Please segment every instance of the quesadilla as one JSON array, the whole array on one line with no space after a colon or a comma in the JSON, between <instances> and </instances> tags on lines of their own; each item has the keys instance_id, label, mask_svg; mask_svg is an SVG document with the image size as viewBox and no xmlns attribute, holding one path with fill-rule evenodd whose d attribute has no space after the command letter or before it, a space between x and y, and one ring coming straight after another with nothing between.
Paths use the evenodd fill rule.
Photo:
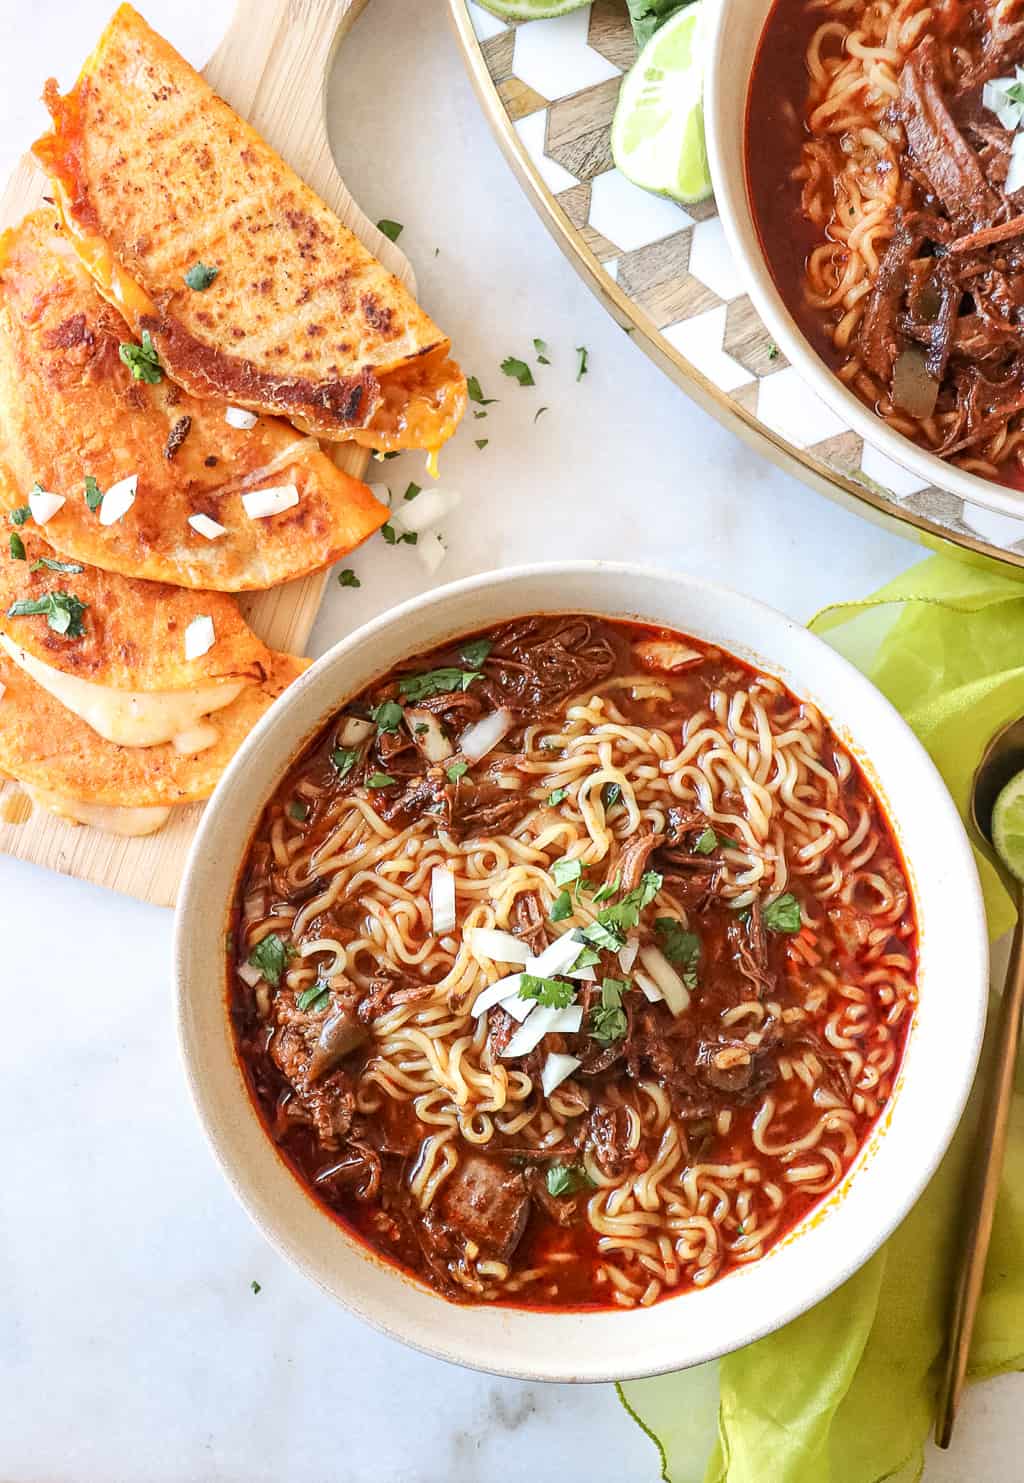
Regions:
<instances>
[{"instance_id":1,"label":"quesadilla","mask_svg":"<svg viewBox=\"0 0 1024 1483\"><path fill-rule=\"evenodd\" d=\"M9 551L0 560L0 770L33 789L44 805L81 818L81 805L135 809L175 805L208 797L232 754L276 697L310 662L270 650L246 626L230 598L122 578L79 563L58 560L32 532L13 531Z\"/></svg>"},{"instance_id":2,"label":"quesadilla","mask_svg":"<svg viewBox=\"0 0 1024 1483\"><path fill-rule=\"evenodd\" d=\"M253 410L285 416L304 430L329 440L352 440L385 451L413 447L435 451L452 435L465 407L466 381L449 355L450 341L402 286L282 160L128 4L120 6L69 94L63 97L52 79L44 93L54 126L33 148L47 172L75 247L103 295L121 311L139 341L148 333L156 357L173 380L197 397L220 397Z\"/></svg>"},{"instance_id":3,"label":"quesadilla","mask_svg":"<svg viewBox=\"0 0 1024 1483\"><path fill-rule=\"evenodd\" d=\"M225 591L263 589L319 569L346 554L385 522L388 512L363 483L338 470L313 438L301 436L286 422L189 396L163 375L137 380L120 349L130 339L122 318L98 295L52 212L38 211L0 239L0 511L32 511L31 525L56 551L125 575ZM29 500L34 487L58 501Z\"/></svg>"}]
</instances>

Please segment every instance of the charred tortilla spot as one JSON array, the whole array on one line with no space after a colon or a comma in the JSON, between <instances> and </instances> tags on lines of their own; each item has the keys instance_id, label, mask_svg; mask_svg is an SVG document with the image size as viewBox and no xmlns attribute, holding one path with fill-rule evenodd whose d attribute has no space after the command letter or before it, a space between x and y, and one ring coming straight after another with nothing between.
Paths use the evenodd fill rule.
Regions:
<instances>
[{"instance_id":1,"label":"charred tortilla spot","mask_svg":"<svg viewBox=\"0 0 1024 1483\"><path fill-rule=\"evenodd\" d=\"M173 459L187 437L192 425L192 417L187 415L180 418L175 422L170 430L164 450L164 458Z\"/></svg>"},{"instance_id":2,"label":"charred tortilla spot","mask_svg":"<svg viewBox=\"0 0 1024 1483\"><path fill-rule=\"evenodd\" d=\"M43 344L49 349L69 349L83 343L92 343L92 334L88 329L85 313L78 313L66 319L53 331L46 334Z\"/></svg>"},{"instance_id":3,"label":"charred tortilla spot","mask_svg":"<svg viewBox=\"0 0 1024 1483\"><path fill-rule=\"evenodd\" d=\"M390 334L392 328L393 314L391 308L382 305L373 295L365 294L360 300L364 318L371 328L384 335Z\"/></svg>"}]
</instances>

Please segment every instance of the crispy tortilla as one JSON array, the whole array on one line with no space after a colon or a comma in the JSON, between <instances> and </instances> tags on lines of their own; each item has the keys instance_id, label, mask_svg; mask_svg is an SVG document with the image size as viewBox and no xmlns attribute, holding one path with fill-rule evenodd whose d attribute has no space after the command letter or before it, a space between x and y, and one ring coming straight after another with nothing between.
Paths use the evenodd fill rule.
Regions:
<instances>
[{"instance_id":1,"label":"crispy tortilla","mask_svg":"<svg viewBox=\"0 0 1024 1483\"><path fill-rule=\"evenodd\" d=\"M335 441L352 438L383 450L415 446L435 451L452 434L465 407L466 381L448 356L450 342L401 285L284 162L128 4L118 9L69 94L62 98L53 79L44 93L54 128L33 147L48 174L75 245L103 295L118 307L138 337L148 329L163 364L177 383L198 397L218 396L259 411L283 415L305 430ZM186 286L185 275L198 263L218 269L215 280L201 292Z\"/></svg>"},{"instance_id":2,"label":"crispy tortilla","mask_svg":"<svg viewBox=\"0 0 1024 1483\"><path fill-rule=\"evenodd\" d=\"M4 653L0 652L0 682L5 688L0 701L0 770L25 784L92 804L134 808L178 804L206 799L241 742L285 687L307 667L309 660L273 653L271 671L260 685L248 685L231 705L217 713L219 736L215 745L193 755L181 754L170 744L148 747L122 747L107 741L24 674Z\"/></svg>"},{"instance_id":3,"label":"crispy tortilla","mask_svg":"<svg viewBox=\"0 0 1024 1483\"><path fill-rule=\"evenodd\" d=\"M263 589L320 569L350 551L387 520L387 510L362 483L339 471L312 438L302 437L281 419L261 417L252 430L239 430L226 423L224 402L191 398L164 376L157 385L135 380L118 353L128 336L122 318L99 296L50 212L39 210L0 241L0 510L22 507L35 480L67 502L38 532L59 552L128 576L223 591ZM85 500L85 478L91 474L102 491L132 472L138 476L137 500L121 519L106 527ZM294 483L300 499L292 508L266 518L250 519L241 500L245 492ZM187 524L192 515L205 515L226 529L212 541Z\"/></svg>"}]
</instances>

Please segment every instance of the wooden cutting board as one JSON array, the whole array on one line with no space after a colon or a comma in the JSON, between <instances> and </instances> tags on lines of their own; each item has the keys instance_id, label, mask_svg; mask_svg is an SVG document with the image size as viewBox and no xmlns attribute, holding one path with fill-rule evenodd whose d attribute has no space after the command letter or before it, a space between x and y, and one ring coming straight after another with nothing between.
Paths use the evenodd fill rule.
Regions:
<instances>
[{"instance_id":1,"label":"wooden cutting board","mask_svg":"<svg viewBox=\"0 0 1024 1483\"><path fill-rule=\"evenodd\" d=\"M238 0L230 29L203 73L220 95L251 123L391 271L415 293L414 273L403 253L377 230L351 198L333 163L324 112L326 88L334 53L368 0ZM123 839L64 822L35 807L15 783L0 784L0 852L164 906L174 903L184 861L203 806L176 809L165 829L144 839ZM320 574L241 600L242 609L255 631L272 647L303 653L321 600L327 574ZM47 182L27 155L0 196L0 230L15 223L42 201ZM360 478L365 473L370 453L353 445L339 445L333 453L340 468ZM60 78L65 90L73 79ZM319 91L311 100L311 84Z\"/></svg>"}]
</instances>

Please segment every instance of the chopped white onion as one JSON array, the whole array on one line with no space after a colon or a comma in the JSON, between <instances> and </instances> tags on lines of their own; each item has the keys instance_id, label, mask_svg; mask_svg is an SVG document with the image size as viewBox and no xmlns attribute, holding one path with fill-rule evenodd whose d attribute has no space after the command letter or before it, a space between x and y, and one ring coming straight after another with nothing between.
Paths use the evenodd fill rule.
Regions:
<instances>
[{"instance_id":1,"label":"chopped white onion","mask_svg":"<svg viewBox=\"0 0 1024 1483\"><path fill-rule=\"evenodd\" d=\"M541 1075L542 1093L547 1097L581 1065L580 1059L570 1055L558 1053L549 1053L542 1068Z\"/></svg>"},{"instance_id":2,"label":"chopped white onion","mask_svg":"<svg viewBox=\"0 0 1024 1483\"><path fill-rule=\"evenodd\" d=\"M665 999L658 985L642 969L636 969L633 974L633 979L640 988L649 1002L661 1002Z\"/></svg>"},{"instance_id":3,"label":"chopped white onion","mask_svg":"<svg viewBox=\"0 0 1024 1483\"><path fill-rule=\"evenodd\" d=\"M405 721L415 744L429 762L438 763L446 760L452 756L454 751L452 743L445 735L439 719L434 713L426 709L410 707L405 710Z\"/></svg>"},{"instance_id":4,"label":"chopped white onion","mask_svg":"<svg viewBox=\"0 0 1024 1483\"><path fill-rule=\"evenodd\" d=\"M215 631L212 618L208 615L201 615L193 619L188 625L185 632L185 659L191 661L203 656L211 649L215 641Z\"/></svg>"},{"instance_id":5,"label":"chopped white onion","mask_svg":"<svg viewBox=\"0 0 1024 1483\"><path fill-rule=\"evenodd\" d=\"M553 1007L538 1005L514 1034L501 1054L501 1058L508 1059L524 1055L535 1049L562 1011Z\"/></svg>"},{"instance_id":6,"label":"chopped white onion","mask_svg":"<svg viewBox=\"0 0 1024 1483\"><path fill-rule=\"evenodd\" d=\"M250 430L255 427L258 421L258 415L249 410L234 406L228 406L225 411L225 421L231 426L239 430Z\"/></svg>"},{"instance_id":7,"label":"chopped white onion","mask_svg":"<svg viewBox=\"0 0 1024 1483\"><path fill-rule=\"evenodd\" d=\"M364 718L352 716L345 718L339 730L338 739L341 746L350 749L360 745L372 735L375 729L374 722Z\"/></svg>"},{"instance_id":8,"label":"chopped white onion","mask_svg":"<svg viewBox=\"0 0 1024 1483\"><path fill-rule=\"evenodd\" d=\"M454 876L446 866L434 866L432 873L430 894L433 920L433 930L436 935L451 931L456 925L456 904Z\"/></svg>"},{"instance_id":9,"label":"chopped white onion","mask_svg":"<svg viewBox=\"0 0 1024 1483\"><path fill-rule=\"evenodd\" d=\"M619 965L623 972L628 973L632 968L639 951L639 940L632 936L626 942L623 948L619 950L618 955Z\"/></svg>"},{"instance_id":10,"label":"chopped white onion","mask_svg":"<svg viewBox=\"0 0 1024 1483\"><path fill-rule=\"evenodd\" d=\"M247 962L238 965L236 970L238 975L248 987L254 987L262 978L262 973L260 969Z\"/></svg>"},{"instance_id":11,"label":"chopped white onion","mask_svg":"<svg viewBox=\"0 0 1024 1483\"><path fill-rule=\"evenodd\" d=\"M501 1004L503 1000L518 996L522 978L522 973L515 973L498 980L479 994L470 1012L476 1019L496 1005ZM523 1003L531 1003L524 1000Z\"/></svg>"},{"instance_id":12,"label":"chopped white onion","mask_svg":"<svg viewBox=\"0 0 1024 1483\"><path fill-rule=\"evenodd\" d=\"M591 982L596 982L596 973L593 965L587 965L580 968L572 968L564 970L562 976L578 981Z\"/></svg>"},{"instance_id":13,"label":"chopped white onion","mask_svg":"<svg viewBox=\"0 0 1024 1483\"><path fill-rule=\"evenodd\" d=\"M135 502L139 477L133 474L116 482L104 494L99 509L99 520L101 525L110 526L122 518Z\"/></svg>"},{"instance_id":14,"label":"chopped white onion","mask_svg":"<svg viewBox=\"0 0 1024 1483\"><path fill-rule=\"evenodd\" d=\"M521 939L506 931L490 928L479 927L467 929L465 936L473 950L494 961L526 964L531 956L528 945Z\"/></svg>"},{"instance_id":15,"label":"chopped white onion","mask_svg":"<svg viewBox=\"0 0 1024 1483\"><path fill-rule=\"evenodd\" d=\"M419 559L426 569L431 576L437 571L447 555L447 548L440 534L432 531L419 540L415 548Z\"/></svg>"},{"instance_id":16,"label":"chopped white onion","mask_svg":"<svg viewBox=\"0 0 1024 1483\"><path fill-rule=\"evenodd\" d=\"M214 540L226 533L226 528L205 514L199 513L188 517L188 524L199 534L210 540Z\"/></svg>"},{"instance_id":17,"label":"chopped white onion","mask_svg":"<svg viewBox=\"0 0 1024 1483\"><path fill-rule=\"evenodd\" d=\"M0 682L0 701L6 692L6 685L2 682Z\"/></svg>"},{"instance_id":18,"label":"chopped white onion","mask_svg":"<svg viewBox=\"0 0 1024 1483\"><path fill-rule=\"evenodd\" d=\"M556 1016L551 1022L548 1027L549 1032L570 1033L578 1033L582 1024L583 1010L581 1005L573 1004L558 1010Z\"/></svg>"},{"instance_id":19,"label":"chopped white onion","mask_svg":"<svg viewBox=\"0 0 1024 1483\"><path fill-rule=\"evenodd\" d=\"M982 105L994 113L1005 130L1012 131L1018 128L1024 115L1024 104L1015 101L1008 96L1009 89L1024 80L1024 69L1017 67L1015 77L1008 76L991 80L984 85L982 96Z\"/></svg>"},{"instance_id":20,"label":"chopped white onion","mask_svg":"<svg viewBox=\"0 0 1024 1483\"><path fill-rule=\"evenodd\" d=\"M673 673L680 671L702 661L704 656L698 651L691 647L675 640L661 639L652 639L639 641L633 645L634 656L644 669Z\"/></svg>"},{"instance_id":21,"label":"chopped white onion","mask_svg":"<svg viewBox=\"0 0 1024 1483\"><path fill-rule=\"evenodd\" d=\"M574 930L557 938L539 955L528 959L526 967L530 974L543 977L553 977L564 973L573 965L580 954L584 945Z\"/></svg>"},{"instance_id":22,"label":"chopped white onion","mask_svg":"<svg viewBox=\"0 0 1024 1483\"><path fill-rule=\"evenodd\" d=\"M461 494L453 490L434 488L423 491L412 501L406 501L396 510L393 523L400 532L414 532L421 534L439 523L461 503Z\"/></svg>"},{"instance_id":23,"label":"chopped white onion","mask_svg":"<svg viewBox=\"0 0 1024 1483\"><path fill-rule=\"evenodd\" d=\"M500 1007L520 1023L526 1020L537 1006L537 1001L530 998L523 999L517 992L505 998L500 1001Z\"/></svg>"},{"instance_id":24,"label":"chopped white onion","mask_svg":"<svg viewBox=\"0 0 1024 1483\"><path fill-rule=\"evenodd\" d=\"M462 734L459 741L459 749L470 762L477 762L490 752L514 726L516 720L509 711L502 708L490 713L467 728Z\"/></svg>"},{"instance_id":25,"label":"chopped white onion","mask_svg":"<svg viewBox=\"0 0 1024 1483\"><path fill-rule=\"evenodd\" d=\"M687 1010L690 1000L690 993L680 976L658 947L648 944L640 949L639 956L644 968L660 990L664 999L673 1015L678 1016Z\"/></svg>"},{"instance_id":26,"label":"chopped white onion","mask_svg":"<svg viewBox=\"0 0 1024 1483\"><path fill-rule=\"evenodd\" d=\"M297 505L299 501L299 494L295 484L289 484L256 490L242 495L242 502L248 516L252 519L259 519L271 517Z\"/></svg>"},{"instance_id":27,"label":"chopped white onion","mask_svg":"<svg viewBox=\"0 0 1024 1483\"><path fill-rule=\"evenodd\" d=\"M1018 132L1014 136L1011 146L1009 167L1003 190L1008 196L1024 188L1024 134Z\"/></svg>"},{"instance_id":28,"label":"chopped white onion","mask_svg":"<svg viewBox=\"0 0 1024 1483\"><path fill-rule=\"evenodd\" d=\"M61 495L41 490L33 490L28 497L28 501L32 517L36 524L42 525L48 522L62 507L66 501L66 497Z\"/></svg>"}]
</instances>

